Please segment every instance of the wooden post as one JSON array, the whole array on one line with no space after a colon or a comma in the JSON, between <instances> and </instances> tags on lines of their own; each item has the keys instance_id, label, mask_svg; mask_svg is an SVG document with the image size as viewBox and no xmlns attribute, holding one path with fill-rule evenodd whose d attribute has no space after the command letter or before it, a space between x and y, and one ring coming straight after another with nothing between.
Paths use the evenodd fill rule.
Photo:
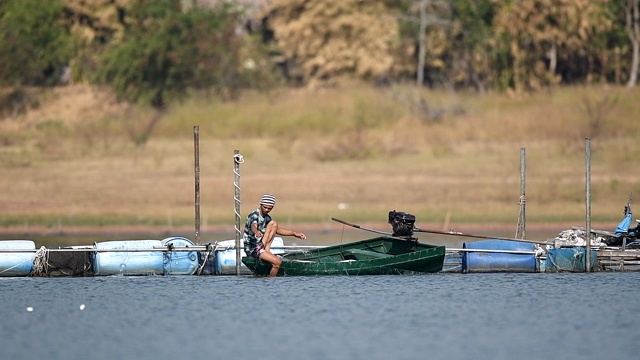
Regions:
<instances>
[{"instance_id":1,"label":"wooden post","mask_svg":"<svg viewBox=\"0 0 640 360\"><path fill-rule=\"evenodd\" d=\"M585 141L586 151L586 230L586 257L585 262L586 268L586 272L590 272L591 262L590 255L591 229L591 184L590 180L591 168L591 152L590 139L586 137Z\"/></svg>"},{"instance_id":2,"label":"wooden post","mask_svg":"<svg viewBox=\"0 0 640 360\"><path fill-rule=\"evenodd\" d=\"M242 232L240 228L241 223L240 190L240 174L239 165L244 162L242 155L239 152L239 150L234 150L234 191L235 213L235 237L236 259L236 275L240 275L241 261L241 238Z\"/></svg>"},{"instance_id":3,"label":"wooden post","mask_svg":"<svg viewBox=\"0 0 640 360\"><path fill-rule=\"evenodd\" d=\"M520 159L520 182L521 186L520 189L521 194L520 199L520 208L516 238L525 239L526 237L526 198L525 193L526 185L525 187L526 164L526 152L525 148L521 148Z\"/></svg>"},{"instance_id":4,"label":"wooden post","mask_svg":"<svg viewBox=\"0 0 640 360\"><path fill-rule=\"evenodd\" d=\"M199 155L199 126L194 126L194 165L195 187L195 243L199 245L200 229L200 178Z\"/></svg>"}]
</instances>

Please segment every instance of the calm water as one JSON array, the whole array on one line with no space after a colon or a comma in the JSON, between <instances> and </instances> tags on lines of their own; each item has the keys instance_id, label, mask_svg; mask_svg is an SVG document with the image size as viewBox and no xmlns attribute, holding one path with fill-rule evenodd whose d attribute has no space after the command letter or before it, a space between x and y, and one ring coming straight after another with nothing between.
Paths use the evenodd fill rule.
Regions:
<instances>
[{"instance_id":1,"label":"calm water","mask_svg":"<svg viewBox=\"0 0 640 360\"><path fill-rule=\"evenodd\" d=\"M0 278L1 359L14 359L359 359L637 359L640 287L640 273L594 273L588 274L446 274L401 276L256 278L247 276L213 276L53 278Z\"/></svg>"}]
</instances>

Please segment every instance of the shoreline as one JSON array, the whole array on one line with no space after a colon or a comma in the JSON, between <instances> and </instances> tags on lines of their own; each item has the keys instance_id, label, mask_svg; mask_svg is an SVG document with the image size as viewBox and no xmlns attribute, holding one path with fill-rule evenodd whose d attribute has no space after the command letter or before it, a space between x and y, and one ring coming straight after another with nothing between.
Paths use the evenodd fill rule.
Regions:
<instances>
[{"instance_id":1,"label":"shoreline","mask_svg":"<svg viewBox=\"0 0 640 360\"><path fill-rule=\"evenodd\" d=\"M32 226L26 228L22 226L14 226L0 227L0 237L4 238L11 236L26 237L30 236L47 237L102 235L151 235L174 236L188 234L195 237L195 230L193 226L177 226L173 227L140 225L133 225L129 226L66 226L62 227ZM492 232L502 233L507 232L515 232L517 225L498 223L472 223L456 224L444 230L441 223L421 223L418 227L424 230L429 230L439 232L456 232L471 233L478 232L484 234ZM283 227L309 233L326 233L347 231L352 232L368 231L364 229L358 229L336 223L301 223L299 224L284 224ZM559 222L557 223L534 223L526 224L526 231L533 233L549 233L558 232L576 227L585 227L585 223L569 222ZM212 235L235 234L234 225L208 225L200 230L199 235ZM392 232L388 223L359 223L358 226L379 231ZM614 231L618 223L606 222L591 223L591 229Z\"/></svg>"}]
</instances>

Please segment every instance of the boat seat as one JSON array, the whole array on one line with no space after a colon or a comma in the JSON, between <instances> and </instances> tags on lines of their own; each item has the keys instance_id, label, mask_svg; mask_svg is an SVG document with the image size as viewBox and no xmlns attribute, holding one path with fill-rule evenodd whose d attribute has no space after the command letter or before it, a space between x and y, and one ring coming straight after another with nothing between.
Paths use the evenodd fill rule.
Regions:
<instances>
[{"instance_id":1,"label":"boat seat","mask_svg":"<svg viewBox=\"0 0 640 360\"><path fill-rule=\"evenodd\" d=\"M351 255L355 257L359 260L367 260L383 258L391 257L392 255L372 251L357 249L350 249L348 250L344 250L343 253L345 255Z\"/></svg>"}]
</instances>

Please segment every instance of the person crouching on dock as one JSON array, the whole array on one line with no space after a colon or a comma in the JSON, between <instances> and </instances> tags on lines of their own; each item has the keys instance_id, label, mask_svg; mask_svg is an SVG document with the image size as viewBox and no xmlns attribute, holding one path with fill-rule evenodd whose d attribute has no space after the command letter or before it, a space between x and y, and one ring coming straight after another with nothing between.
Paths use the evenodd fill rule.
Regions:
<instances>
[{"instance_id":1,"label":"person crouching on dock","mask_svg":"<svg viewBox=\"0 0 640 360\"><path fill-rule=\"evenodd\" d=\"M265 193L262 197L258 208L250 213L247 217L244 232L244 248L247 256L258 258L271 264L270 277L276 276L279 270L282 260L270 251L272 243L275 235L288 236L294 236L305 241L306 237L304 233L294 231L282 228L278 224L269 214L274 207L276 200L274 195Z\"/></svg>"}]
</instances>

